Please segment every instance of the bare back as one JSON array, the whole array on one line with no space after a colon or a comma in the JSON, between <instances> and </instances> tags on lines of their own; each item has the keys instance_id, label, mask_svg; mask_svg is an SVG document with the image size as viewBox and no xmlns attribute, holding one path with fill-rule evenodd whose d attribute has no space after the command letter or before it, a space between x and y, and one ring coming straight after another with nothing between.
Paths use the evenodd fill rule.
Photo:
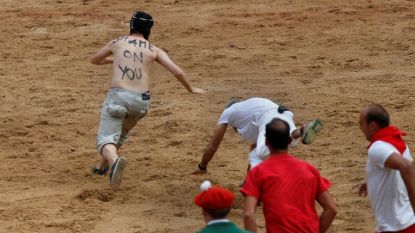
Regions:
<instances>
[{"instance_id":1,"label":"bare back","mask_svg":"<svg viewBox=\"0 0 415 233\"><path fill-rule=\"evenodd\" d=\"M90 58L90 63L98 65L108 64L113 63L113 69L111 87L116 87L139 92L145 92L149 90L149 71L152 63L156 61L172 74L173 74L180 83L191 93L203 94L206 92L199 88L193 88L186 79L186 75L181 68L174 63L164 51L151 44L140 34L134 34L118 38L110 42Z\"/></svg>"},{"instance_id":2,"label":"bare back","mask_svg":"<svg viewBox=\"0 0 415 233\"><path fill-rule=\"evenodd\" d=\"M132 36L125 36L114 40L109 44L113 57L113 69L111 87L117 87L131 90L139 92L144 92L149 90L149 73L151 64L156 60L158 48L152 45L148 41L143 38Z\"/></svg>"}]
</instances>

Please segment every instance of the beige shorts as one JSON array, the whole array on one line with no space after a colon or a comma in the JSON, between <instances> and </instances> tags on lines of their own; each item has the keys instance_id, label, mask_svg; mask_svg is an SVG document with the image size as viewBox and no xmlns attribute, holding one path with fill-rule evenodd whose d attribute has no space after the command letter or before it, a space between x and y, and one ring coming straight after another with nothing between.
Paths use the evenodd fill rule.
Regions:
<instances>
[{"instance_id":1,"label":"beige shorts","mask_svg":"<svg viewBox=\"0 0 415 233\"><path fill-rule=\"evenodd\" d=\"M96 142L96 146L99 153L101 154L103 146L107 144L113 144L120 147L126 140L131 129L135 126L137 122L147 114L150 103L150 92L142 93L120 88L111 88L103 104L100 117L100 122Z\"/></svg>"}]
</instances>

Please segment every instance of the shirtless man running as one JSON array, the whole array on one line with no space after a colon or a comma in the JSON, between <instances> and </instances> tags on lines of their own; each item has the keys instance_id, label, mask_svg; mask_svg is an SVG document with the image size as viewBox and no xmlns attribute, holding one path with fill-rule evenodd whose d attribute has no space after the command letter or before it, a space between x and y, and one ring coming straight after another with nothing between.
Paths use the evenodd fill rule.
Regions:
<instances>
[{"instance_id":1,"label":"shirtless man running","mask_svg":"<svg viewBox=\"0 0 415 233\"><path fill-rule=\"evenodd\" d=\"M148 111L150 103L149 80L148 74L152 63L156 61L173 74L176 78L190 93L197 94L205 94L204 90L194 87L187 81L186 76L182 69L173 62L166 53L152 44L148 41L149 35L154 22L152 17L148 14L143 12L135 12L130 21L130 35L121 37L111 41L94 55L89 59L92 64L100 65L112 63L113 69L111 86L102 108L100 119L100 123L96 143L98 151L102 156L94 168L94 172L100 175L104 175L110 169L110 187L115 190L118 189L121 183L123 171L126 165L126 158L118 156L117 152L127 138L129 131L136 125L137 121L144 117Z\"/></svg>"}]
</instances>

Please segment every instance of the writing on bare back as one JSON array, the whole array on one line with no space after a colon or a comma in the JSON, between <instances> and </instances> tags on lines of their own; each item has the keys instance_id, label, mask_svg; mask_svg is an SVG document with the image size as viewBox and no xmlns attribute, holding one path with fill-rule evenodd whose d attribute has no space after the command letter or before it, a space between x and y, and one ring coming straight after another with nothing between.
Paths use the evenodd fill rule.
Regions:
<instances>
[{"instance_id":1,"label":"writing on bare back","mask_svg":"<svg viewBox=\"0 0 415 233\"><path fill-rule=\"evenodd\" d=\"M125 49L122 55L126 60L132 61L132 63L127 62L127 64L118 64L118 69L122 72L121 79L127 78L131 80L140 80L142 77L142 67L144 56L145 56L142 50L138 49L137 50L131 49L131 46L128 46L128 49ZM153 53L153 47L148 41L137 39L132 39L128 37L121 37L113 41L113 44L120 42L125 43L132 45L136 48L140 48L147 49Z\"/></svg>"},{"instance_id":2,"label":"writing on bare back","mask_svg":"<svg viewBox=\"0 0 415 233\"><path fill-rule=\"evenodd\" d=\"M121 41L122 42L126 42L129 44L135 45L134 46L134 47L139 48L143 48L147 49L152 52L153 52L153 45L147 41L139 39L131 39L131 38L127 36L122 36L124 37L120 37L112 41L113 44L117 43Z\"/></svg>"}]
</instances>

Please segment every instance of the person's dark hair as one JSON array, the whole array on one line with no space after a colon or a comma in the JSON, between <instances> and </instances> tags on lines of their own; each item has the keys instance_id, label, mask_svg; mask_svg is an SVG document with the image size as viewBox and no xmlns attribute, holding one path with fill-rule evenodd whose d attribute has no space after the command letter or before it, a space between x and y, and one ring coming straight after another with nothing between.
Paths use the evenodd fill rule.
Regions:
<instances>
[{"instance_id":1,"label":"person's dark hair","mask_svg":"<svg viewBox=\"0 0 415 233\"><path fill-rule=\"evenodd\" d=\"M241 98L236 97L232 97L225 106L225 110L226 109L230 107L235 104L240 102L244 100Z\"/></svg>"},{"instance_id":2,"label":"person's dark hair","mask_svg":"<svg viewBox=\"0 0 415 233\"><path fill-rule=\"evenodd\" d=\"M390 118L388 113L383 106L382 106L378 104L372 104L368 106L367 107L366 121L369 125L370 122L374 122L378 124L380 128L384 128L389 126L390 122Z\"/></svg>"},{"instance_id":3,"label":"person's dark hair","mask_svg":"<svg viewBox=\"0 0 415 233\"><path fill-rule=\"evenodd\" d=\"M266 125L266 131L265 136L269 146L274 149L287 149L289 144L291 140L290 135L290 129L288 123L278 118L274 118L271 122Z\"/></svg>"},{"instance_id":4,"label":"person's dark hair","mask_svg":"<svg viewBox=\"0 0 415 233\"><path fill-rule=\"evenodd\" d=\"M151 30L152 27L154 23L152 16L144 12L135 12L132 17L130 21L130 35L134 33L139 33L143 35L146 40L148 40Z\"/></svg>"},{"instance_id":5,"label":"person's dark hair","mask_svg":"<svg viewBox=\"0 0 415 233\"><path fill-rule=\"evenodd\" d=\"M205 210L209 215L212 219L222 219L226 217L229 213L231 210L231 208L226 208L222 209L205 209Z\"/></svg>"}]
</instances>

